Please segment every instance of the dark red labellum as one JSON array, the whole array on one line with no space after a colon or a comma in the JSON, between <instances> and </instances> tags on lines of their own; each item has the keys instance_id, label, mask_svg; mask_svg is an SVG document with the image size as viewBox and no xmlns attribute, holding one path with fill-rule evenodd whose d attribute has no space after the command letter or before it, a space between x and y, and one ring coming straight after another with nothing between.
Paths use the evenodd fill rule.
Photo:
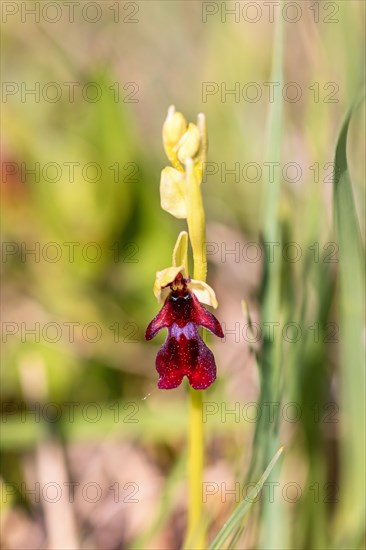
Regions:
<instances>
[{"instance_id":1,"label":"dark red labellum","mask_svg":"<svg viewBox=\"0 0 366 550\"><path fill-rule=\"evenodd\" d=\"M146 330L145 337L149 341L163 328L168 328L167 338L156 357L156 368L159 374L158 387L162 389L173 389L180 385L184 376L188 378L190 385L195 389L205 389L213 383L216 377L216 366L213 354L201 339L199 332L199 325L204 327L220 338L224 336L221 326L216 317L203 307L195 295L187 286L188 279L184 279L180 272L174 282L170 284L171 291L165 301L164 305L155 318L151 321Z\"/></svg>"}]
</instances>

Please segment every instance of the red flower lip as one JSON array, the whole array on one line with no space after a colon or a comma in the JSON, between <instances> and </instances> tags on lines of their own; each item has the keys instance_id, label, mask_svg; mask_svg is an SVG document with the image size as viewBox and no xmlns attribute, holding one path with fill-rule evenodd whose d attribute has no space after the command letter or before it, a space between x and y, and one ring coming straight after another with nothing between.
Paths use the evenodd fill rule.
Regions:
<instances>
[{"instance_id":1,"label":"red flower lip","mask_svg":"<svg viewBox=\"0 0 366 550\"><path fill-rule=\"evenodd\" d=\"M199 334L199 325L204 327L220 338L224 337L221 325L214 315L204 308L194 294L187 287L188 279L184 279L180 272L170 285L171 291L165 301L164 305L155 318L151 321L146 330L145 337L149 341L163 328L168 328L168 335L156 358L156 368L159 374L158 388L163 389L173 389L180 385L184 376L188 378L190 385L195 389L205 389L213 383L216 377L216 366L213 354L205 344Z\"/></svg>"}]
</instances>

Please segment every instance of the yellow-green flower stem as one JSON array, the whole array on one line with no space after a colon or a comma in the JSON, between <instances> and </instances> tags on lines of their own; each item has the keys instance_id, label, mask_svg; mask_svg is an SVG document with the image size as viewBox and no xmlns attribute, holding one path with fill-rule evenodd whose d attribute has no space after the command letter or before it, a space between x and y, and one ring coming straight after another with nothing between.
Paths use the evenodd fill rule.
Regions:
<instances>
[{"instance_id":1,"label":"yellow-green flower stem","mask_svg":"<svg viewBox=\"0 0 366 550\"><path fill-rule=\"evenodd\" d=\"M207 265L205 241L205 215L202 198L200 182L194 169L193 163L192 159L186 159L186 166L187 201L187 221L189 236L192 248L194 267L194 279L206 282L207 269Z\"/></svg>"},{"instance_id":2,"label":"yellow-green flower stem","mask_svg":"<svg viewBox=\"0 0 366 550\"><path fill-rule=\"evenodd\" d=\"M195 390L190 387L189 392L188 435L188 489L189 493L188 510L188 521L186 538L184 548L199 550L207 548L203 515L202 490L204 459L204 435L202 417L203 400L202 395L202 390Z\"/></svg>"},{"instance_id":3,"label":"yellow-green flower stem","mask_svg":"<svg viewBox=\"0 0 366 550\"><path fill-rule=\"evenodd\" d=\"M206 536L203 518L202 485L203 479L204 455L203 403L203 391L190 388L189 395L188 436L188 486L189 494L187 534L184 548L206 549ZM187 221L189 236L193 252L194 270L194 279L206 282L207 264L205 246L205 216L199 179L191 158L186 160L187 204Z\"/></svg>"},{"instance_id":4,"label":"yellow-green flower stem","mask_svg":"<svg viewBox=\"0 0 366 550\"><path fill-rule=\"evenodd\" d=\"M201 183L206 167L208 144L206 121L204 114L200 113L197 120L197 126L200 132L201 144L198 164L196 168L196 173Z\"/></svg>"},{"instance_id":5,"label":"yellow-green flower stem","mask_svg":"<svg viewBox=\"0 0 366 550\"><path fill-rule=\"evenodd\" d=\"M154 288L154 294L160 295L162 280L170 270L183 267L186 277L188 273L188 235L192 248L194 266L193 277L196 286L198 281L206 282L207 266L205 242L205 215L201 191L201 185L206 164L208 142L205 115L198 114L197 125L187 123L182 113L176 112L175 107L171 106L163 126L163 141L165 152L175 170L168 167L163 170L160 187L162 208L177 218L187 218L188 234L183 230L178 237L173 254L173 267L158 273L157 283L159 292ZM189 394L188 435L188 488L189 492L187 533L184 548L197 550L206 548L206 530L203 519L202 485L204 460L203 391L190 388ZM177 174L176 170L184 173L184 177Z\"/></svg>"}]
</instances>

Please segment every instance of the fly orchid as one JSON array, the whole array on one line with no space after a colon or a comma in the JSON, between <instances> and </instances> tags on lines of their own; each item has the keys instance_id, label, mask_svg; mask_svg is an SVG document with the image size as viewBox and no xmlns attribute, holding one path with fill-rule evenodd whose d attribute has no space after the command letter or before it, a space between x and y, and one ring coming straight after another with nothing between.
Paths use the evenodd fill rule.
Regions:
<instances>
[{"instance_id":1,"label":"fly orchid","mask_svg":"<svg viewBox=\"0 0 366 550\"><path fill-rule=\"evenodd\" d=\"M162 170L160 182L160 202L162 209L177 218L186 220L188 232L182 230L174 248L172 266L157 272L153 291L159 302L164 302L163 307L147 327L145 337L149 341L163 328L168 328L168 335L156 358L156 368L159 374L158 387L162 389L177 388L185 375L190 383L189 394L188 470L189 499L187 531L184 548L207 548L206 539L202 519L202 498L201 491L203 475L203 391L213 383L216 377L215 357L202 340L199 331L201 325L220 338L224 336L220 323L210 312L203 307L202 303L217 307L215 292L206 282L207 271L205 217L201 188L206 165L208 142L205 116L201 112L197 118L197 124L187 123L185 117L171 106L163 126L163 143L165 152L171 164ZM191 246L193 265L193 278L188 277L188 239Z\"/></svg>"},{"instance_id":2,"label":"fly orchid","mask_svg":"<svg viewBox=\"0 0 366 550\"><path fill-rule=\"evenodd\" d=\"M170 288L169 293L161 310L148 326L146 331L145 338L150 341L162 328L168 328L168 337L156 357L156 368L159 374L158 388L163 389L173 389L180 385L184 376L188 378L190 385L195 389L205 389L213 383L216 378L216 366L213 354L203 341L199 333L199 325L204 327L220 338L224 336L220 323L207 309L202 306L195 294L194 289L190 289L190 279L185 279L180 271L173 280L162 288Z\"/></svg>"}]
</instances>

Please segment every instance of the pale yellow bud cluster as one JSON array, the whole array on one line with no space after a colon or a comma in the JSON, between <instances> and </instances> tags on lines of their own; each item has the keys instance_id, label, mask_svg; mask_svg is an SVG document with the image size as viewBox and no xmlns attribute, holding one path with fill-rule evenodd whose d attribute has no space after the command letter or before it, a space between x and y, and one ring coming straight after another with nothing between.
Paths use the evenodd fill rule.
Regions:
<instances>
[{"instance_id":1,"label":"pale yellow bud cluster","mask_svg":"<svg viewBox=\"0 0 366 550\"><path fill-rule=\"evenodd\" d=\"M206 159L205 150L207 147L207 141L205 124L201 124L205 117L202 114L198 116L197 125L193 123L188 124L182 113L176 112L173 105L168 109L168 114L163 126L163 142L165 151L174 168L180 171L184 171L184 165L188 157L191 158L198 169L202 170L202 164Z\"/></svg>"}]
</instances>

